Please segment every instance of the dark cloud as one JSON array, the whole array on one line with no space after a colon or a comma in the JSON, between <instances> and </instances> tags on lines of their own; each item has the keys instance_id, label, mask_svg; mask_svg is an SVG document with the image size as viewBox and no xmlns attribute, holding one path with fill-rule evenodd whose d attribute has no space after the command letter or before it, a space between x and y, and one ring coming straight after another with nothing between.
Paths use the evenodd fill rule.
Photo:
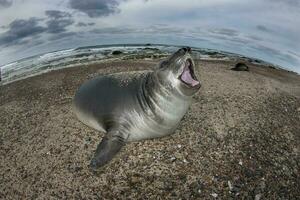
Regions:
<instances>
[{"instance_id":1,"label":"dark cloud","mask_svg":"<svg viewBox=\"0 0 300 200\"><path fill-rule=\"evenodd\" d=\"M3 28L9 29L0 35L0 45L8 46L15 45L22 45L27 44L32 42L34 37L35 41L39 37L41 33L53 33L58 34L56 38L62 37L62 35L58 35L67 31L66 28L74 23L74 22L70 13L54 10L49 10L45 12L47 17L46 25L48 26L44 27L39 25L39 21L45 20L44 19L32 18L25 20L26 19L15 20L8 25Z\"/></svg>"},{"instance_id":2,"label":"dark cloud","mask_svg":"<svg viewBox=\"0 0 300 200\"><path fill-rule=\"evenodd\" d=\"M155 24L157 25L153 25L140 30L140 32L147 34L156 34L154 33L159 34L179 34L184 32L184 29L175 27L172 27L167 25L159 24Z\"/></svg>"},{"instance_id":3,"label":"dark cloud","mask_svg":"<svg viewBox=\"0 0 300 200\"><path fill-rule=\"evenodd\" d=\"M300 58L300 54L293 51L288 51L288 53L292 54L292 55L297 57Z\"/></svg>"},{"instance_id":4,"label":"dark cloud","mask_svg":"<svg viewBox=\"0 0 300 200\"><path fill-rule=\"evenodd\" d=\"M46 28L38 25L38 22L42 20L40 19L35 18L31 18L27 20L20 19L22 20L15 20L12 22L7 26L8 30L4 33L0 35L0 45L4 45L8 46L16 44L22 44L27 41L23 39L25 39L31 36L36 36L36 35L46 31Z\"/></svg>"},{"instance_id":5,"label":"dark cloud","mask_svg":"<svg viewBox=\"0 0 300 200\"><path fill-rule=\"evenodd\" d=\"M239 32L236 30L228 28L222 28L218 29L211 29L208 31L214 34L222 35L231 36L235 36L239 35Z\"/></svg>"},{"instance_id":6,"label":"dark cloud","mask_svg":"<svg viewBox=\"0 0 300 200\"><path fill-rule=\"evenodd\" d=\"M267 0L268 2L275 3L281 3L281 4L293 7L297 6L296 7L300 6L300 1L298 0Z\"/></svg>"},{"instance_id":7,"label":"dark cloud","mask_svg":"<svg viewBox=\"0 0 300 200\"><path fill-rule=\"evenodd\" d=\"M183 33L184 30L179 28L174 27L160 26L155 25L151 26L142 28L137 28L119 27L114 27L104 28L94 29L90 31L90 33L101 34L133 34L137 33L142 34L176 34Z\"/></svg>"},{"instance_id":8,"label":"dark cloud","mask_svg":"<svg viewBox=\"0 0 300 200\"><path fill-rule=\"evenodd\" d=\"M296 63L299 61L296 59L288 53L283 52L277 49L276 49L262 45L257 45L255 46L250 47L257 50L258 50L273 57L276 57L289 63Z\"/></svg>"},{"instance_id":9,"label":"dark cloud","mask_svg":"<svg viewBox=\"0 0 300 200\"><path fill-rule=\"evenodd\" d=\"M238 37L240 36L234 36L230 37L226 35L211 35L210 37L213 39L218 39L222 40L226 42L231 42L241 45L242 43L242 45L246 44L250 42L248 38Z\"/></svg>"},{"instance_id":10,"label":"dark cloud","mask_svg":"<svg viewBox=\"0 0 300 200\"><path fill-rule=\"evenodd\" d=\"M136 32L136 29L127 28L111 27L112 28L107 28L95 29L91 30L90 33L99 34L128 34Z\"/></svg>"},{"instance_id":11,"label":"dark cloud","mask_svg":"<svg viewBox=\"0 0 300 200\"><path fill-rule=\"evenodd\" d=\"M116 12L118 12L118 8L116 7L120 4L118 3L122 0L71 0L69 1L71 8L72 8L80 11L85 13L90 17L96 17L107 16Z\"/></svg>"},{"instance_id":12,"label":"dark cloud","mask_svg":"<svg viewBox=\"0 0 300 200\"><path fill-rule=\"evenodd\" d=\"M47 27L47 32L50 33L58 33L65 32L66 30L65 28L73 24L74 22L74 21L71 14L66 12L55 10L47 10L45 13L48 17L49 18L47 22L46 21Z\"/></svg>"},{"instance_id":13,"label":"dark cloud","mask_svg":"<svg viewBox=\"0 0 300 200\"><path fill-rule=\"evenodd\" d=\"M248 36L242 34L238 31L234 29L226 28L215 28L213 29L209 29L204 35L208 36L210 38L215 39L219 39L228 42L232 42L240 45L243 44L243 45L249 43L252 39Z\"/></svg>"},{"instance_id":14,"label":"dark cloud","mask_svg":"<svg viewBox=\"0 0 300 200\"><path fill-rule=\"evenodd\" d=\"M92 26L96 24L92 22L89 23L79 22L75 25L79 27L83 27Z\"/></svg>"},{"instance_id":15,"label":"dark cloud","mask_svg":"<svg viewBox=\"0 0 300 200\"><path fill-rule=\"evenodd\" d=\"M70 18L71 16L71 14L69 13L57 10L48 10L46 11L45 12L45 13L48 17L57 19L64 18Z\"/></svg>"},{"instance_id":16,"label":"dark cloud","mask_svg":"<svg viewBox=\"0 0 300 200\"><path fill-rule=\"evenodd\" d=\"M62 39L62 38L75 36L79 33L73 32L65 32L61 33L55 34L49 38L50 41Z\"/></svg>"},{"instance_id":17,"label":"dark cloud","mask_svg":"<svg viewBox=\"0 0 300 200\"><path fill-rule=\"evenodd\" d=\"M252 47L258 50L262 51L269 54L276 55L280 55L281 53L279 50L275 49L262 45L258 45L254 47Z\"/></svg>"},{"instance_id":18,"label":"dark cloud","mask_svg":"<svg viewBox=\"0 0 300 200\"><path fill-rule=\"evenodd\" d=\"M264 41L263 40L261 37L254 35L248 35L247 37L252 40L260 41Z\"/></svg>"},{"instance_id":19,"label":"dark cloud","mask_svg":"<svg viewBox=\"0 0 300 200\"><path fill-rule=\"evenodd\" d=\"M0 8L7 8L11 6L12 4L12 0L0 0Z\"/></svg>"},{"instance_id":20,"label":"dark cloud","mask_svg":"<svg viewBox=\"0 0 300 200\"><path fill-rule=\"evenodd\" d=\"M45 41L43 40L36 40L32 42L31 41L30 45L35 46L42 44L44 44Z\"/></svg>"},{"instance_id":21,"label":"dark cloud","mask_svg":"<svg viewBox=\"0 0 300 200\"><path fill-rule=\"evenodd\" d=\"M274 31L270 29L265 26L261 25L257 25L256 28L261 31L271 33Z\"/></svg>"}]
</instances>

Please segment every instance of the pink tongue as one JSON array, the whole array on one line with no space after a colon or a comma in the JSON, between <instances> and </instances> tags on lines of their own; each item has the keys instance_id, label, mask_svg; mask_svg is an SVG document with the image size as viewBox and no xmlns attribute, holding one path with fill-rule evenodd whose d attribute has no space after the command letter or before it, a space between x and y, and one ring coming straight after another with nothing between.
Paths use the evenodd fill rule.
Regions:
<instances>
[{"instance_id":1,"label":"pink tongue","mask_svg":"<svg viewBox=\"0 0 300 200\"><path fill-rule=\"evenodd\" d=\"M188 67L185 67L184 71L181 76L182 81L183 81L188 84L192 86L195 86L199 84L199 82L193 79L191 75L190 70Z\"/></svg>"}]
</instances>

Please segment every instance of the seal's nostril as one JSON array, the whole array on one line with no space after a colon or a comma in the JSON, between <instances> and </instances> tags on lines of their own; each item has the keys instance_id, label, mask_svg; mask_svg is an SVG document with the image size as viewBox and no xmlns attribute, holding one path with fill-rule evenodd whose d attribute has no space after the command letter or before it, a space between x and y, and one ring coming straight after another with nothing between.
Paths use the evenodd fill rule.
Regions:
<instances>
[{"instance_id":1,"label":"seal's nostril","mask_svg":"<svg viewBox=\"0 0 300 200\"><path fill-rule=\"evenodd\" d=\"M185 51L183 52L187 52L189 50L185 47L184 47L181 49Z\"/></svg>"},{"instance_id":2,"label":"seal's nostril","mask_svg":"<svg viewBox=\"0 0 300 200\"><path fill-rule=\"evenodd\" d=\"M185 51L183 52L191 52L191 48L189 47L184 47L181 49Z\"/></svg>"}]
</instances>

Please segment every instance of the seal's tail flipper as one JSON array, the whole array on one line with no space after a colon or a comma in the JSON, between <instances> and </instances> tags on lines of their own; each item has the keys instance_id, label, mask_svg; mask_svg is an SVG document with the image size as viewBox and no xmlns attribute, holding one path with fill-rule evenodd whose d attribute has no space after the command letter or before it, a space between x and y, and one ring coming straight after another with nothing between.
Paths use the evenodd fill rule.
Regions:
<instances>
[{"instance_id":1,"label":"seal's tail flipper","mask_svg":"<svg viewBox=\"0 0 300 200\"><path fill-rule=\"evenodd\" d=\"M112 132L108 132L107 134L98 145L93 159L92 160L90 166L93 170L96 170L98 168L103 166L109 162L121 149L125 144L125 140L121 133L120 135L119 132L114 131Z\"/></svg>"}]
</instances>

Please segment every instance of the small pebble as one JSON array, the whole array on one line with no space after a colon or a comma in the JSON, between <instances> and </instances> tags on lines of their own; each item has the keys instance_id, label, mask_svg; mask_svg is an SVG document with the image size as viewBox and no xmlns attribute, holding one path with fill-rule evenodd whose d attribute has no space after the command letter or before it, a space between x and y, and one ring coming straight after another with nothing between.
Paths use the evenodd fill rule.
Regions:
<instances>
[{"instance_id":1,"label":"small pebble","mask_svg":"<svg viewBox=\"0 0 300 200\"><path fill-rule=\"evenodd\" d=\"M228 181L228 186L230 191L234 190L233 189L233 187L230 181Z\"/></svg>"},{"instance_id":2,"label":"small pebble","mask_svg":"<svg viewBox=\"0 0 300 200\"><path fill-rule=\"evenodd\" d=\"M212 197L217 198L218 196L218 194L214 193L212 193L211 196L214 196Z\"/></svg>"},{"instance_id":3,"label":"small pebble","mask_svg":"<svg viewBox=\"0 0 300 200\"><path fill-rule=\"evenodd\" d=\"M256 194L255 196L255 200L260 200L262 195L263 194Z\"/></svg>"},{"instance_id":4,"label":"small pebble","mask_svg":"<svg viewBox=\"0 0 300 200\"><path fill-rule=\"evenodd\" d=\"M240 159L238 164L240 165L243 165L242 159L241 161Z\"/></svg>"}]
</instances>

